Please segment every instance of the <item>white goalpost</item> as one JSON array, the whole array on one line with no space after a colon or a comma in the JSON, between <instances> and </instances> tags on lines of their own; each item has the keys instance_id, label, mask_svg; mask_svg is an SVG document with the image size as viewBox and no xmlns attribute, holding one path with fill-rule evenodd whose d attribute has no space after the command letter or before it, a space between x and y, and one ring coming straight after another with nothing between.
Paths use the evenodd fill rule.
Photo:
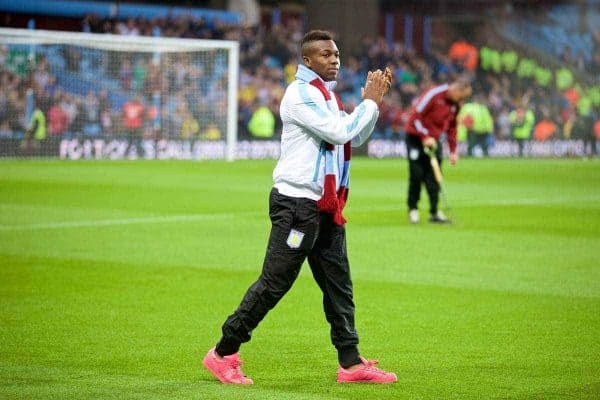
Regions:
<instances>
[{"instance_id":1,"label":"white goalpost","mask_svg":"<svg viewBox=\"0 0 600 400\"><path fill-rule=\"evenodd\" d=\"M62 158L166 158L176 152L182 158L200 159L213 158L236 159L238 112L237 94L238 90L239 46L236 41L123 36L117 35L0 28L0 73L4 83L0 87L0 101L6 102L9 112L0 115L0 139L1 155L11 155L6 143L26 139L35 109L43 109L46 127L43 143L53 143ZM75 157L69 157L71 149Z\"/></svg>"}]
</instances>

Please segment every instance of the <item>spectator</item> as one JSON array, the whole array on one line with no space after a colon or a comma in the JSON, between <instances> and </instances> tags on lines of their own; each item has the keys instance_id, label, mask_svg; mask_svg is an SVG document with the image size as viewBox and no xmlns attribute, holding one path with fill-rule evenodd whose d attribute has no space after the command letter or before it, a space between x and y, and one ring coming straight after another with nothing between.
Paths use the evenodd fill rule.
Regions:
<instances>
[{"instance_id":1,"label":"spectator","mask_svg":"<svg viewBox=\"0 0 600 400\"><path fill-rule=\"evenodd\" d=\"M33 81L35 89L38 94L46 90L50 82L50 74L48 71L47 61L45 57L41 57L39 62L33 74Z\"/></svg>"},{"instance_id":2,"label":"spectator","mask_svg":"<svg viewBox=\"0 0 600 400\"><path fill-rule=\"evenodd\" d=\"M591 106L591 101L589 97L585 95L582 95L577 104L577 112L575 118L575 125L577 129L578 136L582 138L584 143L584 156L588 155L593 156L597 156L596 139L594 131L594 117Z\"/></svg>"},{"instance_id":3,"label":"spectator","mask_svg":"<svg viewBox=\"0 0 600 400\"><path fill-rule=\"evenodd\" d=\"M30 156L40 148L40 142L46 138L46 127L45 104L38 104L32 114L30 123L28 129L26 130L22 144L23 151L25 156Z\"/></svg>"},{"instance_id":4,"label":"spectator","mask_svg":"<svg viewBox=\"0 0 600 400\"><path fill-rule=\"evenodd\" d=\"M198 121L193 115L190 111L186 110L184 116L183 122L181 128L181 138L187 140L192 139L198 136L200 132L200 126Z\"/></svg>"},{"instance_id":5,"label":"spectator","mask_svg":"<svg viewBox=\"0 0 600 400\"><path fill-rule=\"evenodd\" d=\"M160 91L161 87L161 73L158 65L151 61L148 66L147 72L145 76L144 87L144 91L146 98L151 98L153 94Z\"/></svg>"},{"instance_id":6,"label":"spectator","mask_svg":"<svg viewBox=\"0 0 600 400\"><path fill-rule=\"evenodd\" d=\"M558 129L556 123L550 119L546 115L542 120L537 123L534 128L533 134L536 141L543 142L556 135Z\"/></svg>"},{"instance_id":7,"label":"spectator","mask_svg":"<svg viewBox=\"0 0 600 400\"><path fill-rule=\"evenodd\" d=\"M94 92L90 90L87 94L85 99L83 103L83 113L84 117L83 124L83 134L93 136L99 135L101 131L100 122L100 103L98 98Z\"/></svg>"},{"instance_id":8,"label":"spectator","mask_svg":"<svg viewBox=\"0 0 600 400\"><path fill-rule=\"evenodd\" d=\"M139 92L143 91L145 87L147 71L147 63L145 59L141 58L135 62L135 66L133 72L133 82L132 89Z\"/></svg>"},{"instance_id":9,"label":"spectator","mask_svg":"<svg viewBox=\"0 0 600 400\"><path fill-rule=\"evenodd\" d=\"M7 120L2 120L0 123L0 138L10 138L13 136L13 132L10 128L9 124Z\"/></svg>"},{"instance_id":10,"label":"spectator","mask_svg":"<svg viewBox=\"0 0 600 400\"><path fill-rule=\"evenodd\" d=\"M515 72L517 67L518 60L518 56L517 52L510 48L505 50L501 54L502 69L507 73L511 74Z\"/></svg>"},{"instance_id":11,"label":"spectator","mask_svg":"<svg viewBox=\"0 0 600 400\"><path fill-rule=\"evenodd\" d=\"M519 157L523 157L525 144L528 142L531 136L535 121L535 116L531 109L528 109L524 103L522 106L519 106L509 114L509 120L512 126L512 135L518 146L518 151Z\"/></svg>"},{"instance_id":12,"label":"spectator","mask_svg":"<svg viewBox=\"0 0 600 400\"><path fill-rule=\"evenodd\" d=\"M133 99L127 102L123 106L123 126L127 133L128 138L132 141L138 141L142 136L142 130L144 126L144 113L145 107L140 96L136 95Z\"/></svg>"},{"instance_id":13,"label":"spectator","mask_svg":"<svg viewBox=\"0 0 600 400\"><path fill-rule=\"evenodd\" d=\"M510 114L508 106L503 106L498 113L496 120L496 137L501 140L507 140L511 139L511 129Z\"/></svg>"},{"instance_id":14,"label":"spectator","mask_svg":"<svg viewBox=\"0 0 600 400\"><path fill-rule=\"evenodd\" d=\"M213 123L209 123L206 128L201 135L202 139L209 140L219 140L222 138L222 134L220 129L219 129L217 124Z\"/></svg>"},{"instance_id":15,"label":"spectator","mask_svg":"<svg viewBox=\"0 0 600 400\"><path fill-rule=\"evenodd\" d=\"M113 135L113 127L112 114L110 102L108 95L108 90L104 89L98 94L98 108L100 111L99 121L101 129L102 135Z\"/></svg>"},{"instance_id":16,"label":"spectator","mask_svg":"<svg viewBox=\"0 0 600 400\"><path fill-rule=\"evenodd\" d=\"M102 133L102 134L106 136L109 136L113 134L113 126L112 115L110 109L105 109L101 112L100 121Z\"/></svg>"},{"instance_id":17,"label":"spectator","mask_svg":"<svg viewBox=\"0 0 600 400\"><path fill-rule=\"evenodd\" d=\"M488 148L494 127L493 119L489 110L483 102L481 96L477 96L474 101L463 105L458 116L459 130L461 126L465 128L468 142L468 155L472 157L475 146L480 146L484 156L488 157Z\"/></svg>"},{"instance_id":18,"label":"spectator","mask_svg":"<svg viewBox=\"0 0 600 400\"><path fill-rule=\"evenodd\" d=\"M77 128L73 124L76 118L79 111L77 105L74 100L73 96L66 93L63 93L61 104L61 107L67 116L67 132L72 133L74 128Z\"/></svg>"},{"instance_id":19,"label":"spectator","mask_svg":"<svg viewBox=\"0 0 600 400\"><path fill-rule=\"evenodd\" d=\"M62 95L58 93L55 98L54 103L49 111L49 134L53 136L62 136L66 132L68 125L68 117L66 113L63 108Z\"/></svg>"},{"instance_id":20,"label":"spectator","mask_svg":"<svg viewBox=\"0 0 600 400\"><path fill-rule=\"evenodd\" d=\"M119 76L121 87L125 90L132 90L133 71L131 67L131 63L129 59L125 58L121 61L121 66L119 70Z\"/></svg>"},{"instance_id":21,"label":"spectator","mask_svg":"<svg viewBox=\"0 0 600 400\"><path fill-rule=\"evenodd\" d=\"M249 133L247 127L253 112L252 106L253 102L245 99L240 99L238 110L238 136L241 138L249 138Z\"/></svg>"},{"instance_id":22,"label":"spectator","mask_svg":"<svg viewBox=\"0 0 600 400\"><path fill-rule=\"evenodd\" d=\"M465 40L461 38L452 44L448 52L449 59L457 64L462 70L473 71L477 70L478 62L478 52L477 48Z\"/></svg>"},{"instance_id":23,"label":"spectator","mask_svg":"<svg viewBox=\"0 0 600 400\"><path fill-rule=\"evenodd\" d=\"M128 20L124 22L122 21L117 23L116 28L118 34L128 36L138 36L140 35L140 31L137 25L135 20L133 18L129 18Z\"/></svg>"},{"instance_id":24,"label":"spectator","mask_svg":"<svg viewBox=\"0 0 600 400\"><path fill-rule=\"evenodd\" d=\"M82 98L76 97L73 101L74 109L75 107L75 112L70 129L71 132L77 135L81 135L86 134L85 125L86 117ZM91 131L90 134L94 134Z\"/></svg>"},{"instance_id":25,"label":"spectator","mask_svg":"<svg viewBox=\"0 0 600 400\"><path fill-rule=\"evenodd\" d=\"M267 106L263 104L258 106L254 111L248 123L248 130L251 135L255 138L260 139L269 139L273 138L275 131L275 116Z\"/></svg>"}]
</instances>

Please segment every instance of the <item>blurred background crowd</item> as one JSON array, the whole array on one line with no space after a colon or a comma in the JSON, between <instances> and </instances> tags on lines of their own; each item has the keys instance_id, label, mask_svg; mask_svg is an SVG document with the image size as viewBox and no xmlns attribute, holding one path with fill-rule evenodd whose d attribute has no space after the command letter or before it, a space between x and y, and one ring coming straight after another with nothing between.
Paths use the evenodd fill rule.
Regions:
<instances>
[{"instance_id":1,"label":"blurred background crowd","mask_svg":"<svg viewBox=\"0 0 600 400\"><path fill-rule=\"evenodd\" d=\"M395 76L392 92L384 101L373 138L400 140L404 138L404 126L411 104L422 91L433 85L448 81L461 74L470 74L474 83L474 94L460 116L459 139L467 142L470 155L477 145L483 153L498 140L524 140L583 139L588 153L596 152L595 140L600 138L600 4L585 1L576 3L550 2L546 5L503 7L484 14L476 24L468 20L440 25L427 42L417 45L405 36L383 29L381 34L361 37L358 45L346 48L343 38L338 39L342 62L337 89L348 112L360 101L360 91L368 70L390 66ZM107 53L75 46L59 46L36 54L34 60L25 52L2 45L0 52L0 138L22 137L30 123L25 114L28 89L32 89L36 105L45 115L48 137L88 137L125 135L149 138L160 137L213 140L223 139L226 128L226 55L218 51L210 52L211 66L202 59L206 54L176 54L163 57L160 63L168 63L168 69L161 68L152 52L123 57L121 53ZM258 21L233 23L202 17L166 15L158 18L117 18L88 15L73 22L57 24L63 29L120 35L233 40L239 43L238 135L242 139L272 139L280 135L279 104L286 86L293 80L300 57L299 43L307 28L306 17L301 8L282 13L276 9L264 7L258 10ZM4 13L2 26L20 27L32 19ZM158 101L155 93L164 93Z\"/></svg>"}]
</instances>

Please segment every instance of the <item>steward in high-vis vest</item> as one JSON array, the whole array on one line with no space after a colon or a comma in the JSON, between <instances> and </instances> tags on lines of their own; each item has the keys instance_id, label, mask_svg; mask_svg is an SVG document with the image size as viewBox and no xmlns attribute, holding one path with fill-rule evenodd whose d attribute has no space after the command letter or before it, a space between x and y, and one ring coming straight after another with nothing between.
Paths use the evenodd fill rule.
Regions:
<instances>
[{"instance_id":1,"label":"steward in high-vis vest","mask_svg":"<svg viewBox=\"0 0 600 400\"><path fill-rule=\"evenodd\" d=\"M501 58L503 70L508 73L512 73L516 70L519 59L517 53L513 50L506 50L501 53Z\"/></svg>"},{"instance_id":2,"label":"steward in high-vis vest","mask_svg":"<svg viewBox=\"0 0 600 400\"><path fill-rule=\"evenodd\" d=\"M46 122L46 118L44 112L40 108L36 108L32 114L30 127L27 131L26 135L34 139L38 140L42 140L46 138L46 133L47 129Z\"/></svg>"},{"instance_id":3,"label":"steward in high-vis vest","mask_svg":"<svg viewBox=\"0 0 600 400\"><path fill-rule=\"evenodd\" d=\"M574 126L574 136L583 139L584 143L584 154L593 156L597 155L596 140L594 129L594 117L592 111L592 102L590 98L586 93L582 93L578 100L576 108L576 118Z\"/></svg>"},{"instance_id":4,"label":"steward in high-vis vest","mask_svg":"<svg viewBox=\"0 0 600 400\"><path fill-rule=\"evenodd\" d=\"M553 78L553 74L551 70L547 68L545 68L541 66L537 66L535 69L534 74L535 81L536 81L538 85L544 88L548 87L551 82L552 82Z\"/></svg>"},{"instance_id":5,"label":"steward in high-vis vest","mask_svg":"<svg viewBox=\"0 0 600 400\"><path fill-rule=\"evenodd\" d=\"M535 117L533 111L524 107L518 107L509 114L509 120L512 126L512 132L513 138L517 141L519 150L519 156L522 157L525 142L529 141L535 122Z\"/></svg>"},{"instance_id":6,"label":"steward in high-vis vest","mask_svg":"<svg viewBox=\"0 0 600 400\"><path fill-rule=\"evenodd\" d=\"M472 157L475 146L478 144L486 157L488 154L488 148L490 136L494 129L494 125L492 116L488 108L482 102L474 101L463 105L458 116L459 128L465 126L468 143L468 155Z\"/></svg>"},{"instance_id":7,"label":"steward in high-vis vest","mask_svg":"<svg viewBox=\"0 0 600 400\"><path fill-rule=\"evenodd\" d=\"M522 58L519 62L517 66L517 76L522 79L532 78L534 75L537 66L536 62L532 59L528 58Z\"/></svg>"},{"instance_id":8,"label":"steward in high-vis vest","mask_svg":"<svg viewBox=\"0 0 600 400\"><path fill-rule=\"evenodd\" d=\"M252 115L248 124L247 128L251 135L255 138L265 139L269 139L273 137L275 132L275 117L271 111L267 106L262 105L255 110Z\"/></svg>"},{"instance_id":9,"label":"steward in high-vis vest","mask_svg":"<svg viewBox=\"0 0 600 400\"><path fill-rule=\"evenodd\" d=\"M21 145L24 156L28 157L32 155L34 151L40 149L40 142L46 138L46 118L44 112L40 107L36 107L31 117L29 128L25 132L23 141Z\"/></svg>"},{"instance_id":10,"label":"steward in high-vis vest","mask_svg":"<svg viewBox=\"0 0 600 400\"><path fill-rule=\"evenodd\" d=\"M557 89L563 91L569 88L573 85L574 81L573 74L568 68L562 67L556 71L556 85Z\"/></svg>"}]
</instances>

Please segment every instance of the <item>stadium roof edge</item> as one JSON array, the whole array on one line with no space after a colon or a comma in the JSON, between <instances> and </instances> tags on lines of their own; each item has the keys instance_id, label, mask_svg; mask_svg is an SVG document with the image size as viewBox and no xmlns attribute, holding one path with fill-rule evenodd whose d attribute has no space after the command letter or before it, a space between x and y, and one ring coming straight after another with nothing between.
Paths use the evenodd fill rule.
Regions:
<instances>
[{"instance_id":1,"label":"stadium roof edge","mask_svg":"<svg viewBox=\"0 0 600 400\"><path fill-rule=\"evenodd\" d=\"M172 15L185 15L212 20L218 20L225 23L241 24L241 14L229 11L177 6L166 6L143 4L128 4L116 1L110 2L86 1L58 0L0 0L0 12L8 12L72 17L82 17L93 13L104 18L133 18L142 17L150 19Z\"/></svg>"}]
</instances>

